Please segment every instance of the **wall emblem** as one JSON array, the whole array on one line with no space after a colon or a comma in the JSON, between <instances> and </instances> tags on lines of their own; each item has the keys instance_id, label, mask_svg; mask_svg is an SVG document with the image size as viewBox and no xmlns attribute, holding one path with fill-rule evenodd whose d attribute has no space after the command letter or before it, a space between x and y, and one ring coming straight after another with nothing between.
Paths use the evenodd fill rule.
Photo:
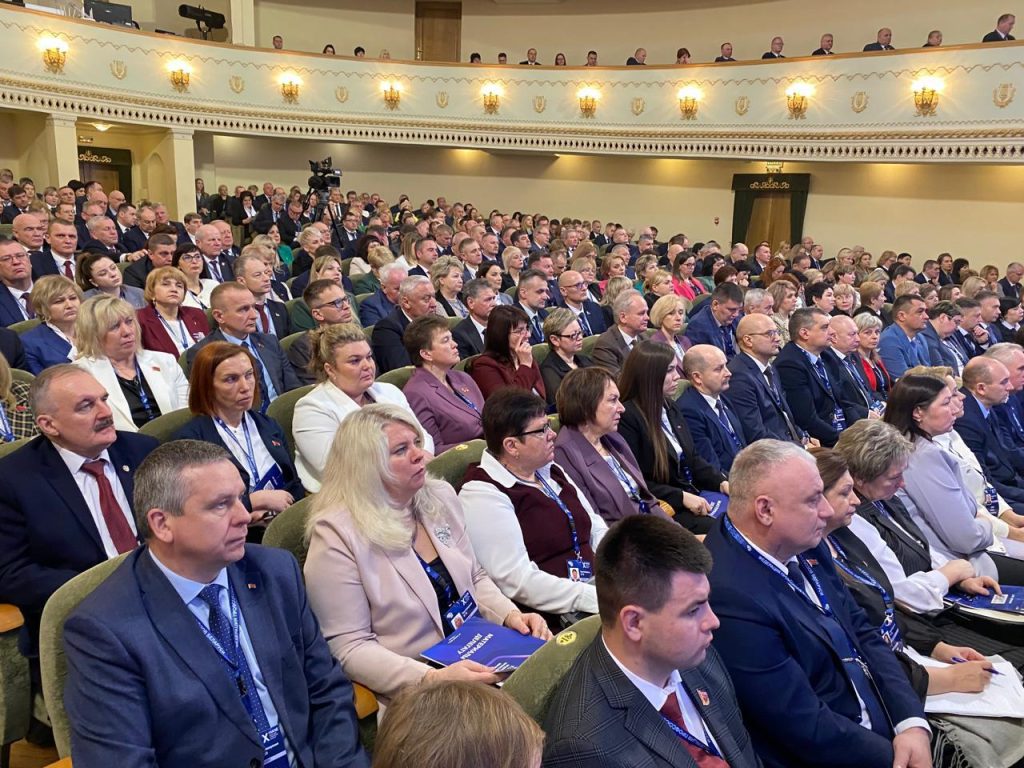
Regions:
<instances>
[{"instance_id":1,"label":"wall emblem","mask_svg":"<svg viewBox=\"0 0 1024 768\"><path fill-rule=\"evenodd\" d=\"M439 108L444 109L448 106L449 102L449 95L447 91L439 91L436 95L436 103Z\"/></svg>"},{"instance_id":2,"label":"wall emblem","mask_svg":"<svg viewBox=\"0 0 1024 768\"><path fill-rule=\"evenodd\" d=\"M342 86L336 87L335 94L336 100L340 103L345 103L349 96L348 89Z\"/></svg>"},{"instance_id":3,"label":"wall emblem","mask_svg":"<svg viewBox=\"0 0 1024 768\"><path fill-rule=\"evenodd\" d=\"M234 93L239 94L243 92L245 88L245 81L241 76L236 75L229 77L229 86Z\"/></svg>"},{"instance_id":4,"label":"wall emblem","mask_svg":"<svg viewBox=\"0 0 1024 768\"><path fill-rule=\"evenodd\" d=\"M122 80L126 77L128 69L127 68L127 64L122 60L113 60L110 64L110 70L113 76L118 80Z\"/></svg>"},{"instance_id":5,"label":"wall emblem","mask_svg":"<svg viewBox=\"0 0 1024 768\"><path fill-rule=\"evenodd\" d=\"M543 113L546 108L546 98L543 96L535 96L533 100L533 107L536 113Z\"/></svg>"},{"instance_id":6,"label":"wall emblem","mask_svg":"<svg viewBox=\"0 0 1024 768\"><path fill-rule=\"evenodd\" d=\"M742 116L748 113L750 103L750 99L746 96L739 96L735 102L735 111L737 115Z\"/></svg>"},{"instance_id":7,"label":"wall emblem","mask_svg":"<svg viewBox=\"0 0 1024 768\"><path fill-rule=\"evenodd\" d=\"M864 111L867 107L869 102L869 98L866 92L862 91L857 91L851 98L851 110L858 114Z\"/></svg>"},{"instance_id":8,"label":"wall emblem","mask_svg":"<svg viewBox=\"0 0 1024 768\"><path fill-rule=\"evenodd\" d=\"M645 108L645 101L642 97L638 97L633 99L631 104L633 115L638 116L644 112Z\"/></svg>"},{"instance_id":9,"label":"wall emblem","mask_svg":"<svg viewBox=\"0 0 1024 768\"><path fill-rule=\"evenodd\" d=\"M1002 83L993 90L993 104L999 108L1004 108L1012 102L1015 96L1015 87L1009 83Z\"/></svg>"}]
</instances>

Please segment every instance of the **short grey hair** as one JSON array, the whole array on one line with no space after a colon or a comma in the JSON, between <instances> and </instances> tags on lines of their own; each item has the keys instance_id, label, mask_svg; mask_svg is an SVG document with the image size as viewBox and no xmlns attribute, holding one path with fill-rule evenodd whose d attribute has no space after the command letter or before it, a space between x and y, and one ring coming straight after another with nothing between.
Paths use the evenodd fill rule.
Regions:
<instances>
[{"instance_id":1,"label":"short grey hair","mask_svg":"<svg viewBox=\"0 0 1024 768\"><path fill-rule=\"evenodd\" d=\"M97 215L89 218L86 223L86 227L90 233L94 232L97 229L104 223L107 218L105 215Z\"/></svg>"},{"instance_id":2,"label":"short grey hair","mask_svg":"<svg viewBox=\"0 0 1024 768\"><path fill-rule=\"evenodd\" d=\"M172 516L181 516L192 488L191 483L183 482L182 476L186 470L196 467L203 467L230 460L230 455L225 448L206 441L190 440L177 440L162 445L153 450L140 465L135 473L133 499L137 528L140 536L147 540L153 536L148 521L148 510L159 509Z\"/></svg>"},{"instance_id":3,"label":"short grey hair","mask_svg":"<svg viewBox=\"0 0 1024 768\"><path fill-rule=\"evenodd\" d=\"M729 474L730 506L738 509L751 504L758 494L762 481L776 474L770 470L797 457L815 466L815 460L803 447L794 443L771 439L761 439L744 448L735 458Z\"/></svg>"},{"instance_id":4,"label":"short grey hair","mask_svg":"<svg viewBox=\"0 0 1024 768\"><path fill-rule=\"evenodd\" d=\"M843 430L835 447L847 464L851 475L856 481L871 482L882 476L894 464L907 461L914 450L913 443L894 426L882 420L861 419Z\"/></svg>"},{"instance_id":5,"label":"short grey hair","mask_svg":"<svg viewBox=\"0 0 1024 768\"><path fill-rule=\"evenodd\" d=\"M548 315L544 320L542 328L550 346L550 340L552 336L559 335L573 322L577 322L577 316L572 310L565 307L559 307L549 311Z\"/></svg>"},{"instance_id":6,"label":"short grey hair","mask_svg":"<svg viewBox=\"0 0 1024 768\"><path fill-rule=\"evenodd\" d=\"M634 289L629 289L621 292L615 297L612 306L613 318L617 321L620 315L628 310L630 303L635 299L639 299L646 307L646 302L642 294L638 291Z\"/></svg>"},{"instance_id":7,"label":"short grey hair","mask_svg":"<svg viewBox=\"0 0 1024 768\"><path fill-rule=\"evenodd\" d=\"M758 288L753 288L746 291L744 295L743 302L744 311L748 312L750 308L761 305L763 303L764 299L767 294L766 290Z\"/></svg>"},{"instance_id":8,"label":"short grey hair","mask_svg":"<svg viewBox=\"0 0 1024 768\"><path fill-rule=\"evenodd\" d=\"M983 356L995 359L1007 365L1015 352L1024 352L1024 347L1018 344L1011 342L999 342L989 347Z\"/></svg>"},{"instance_id":9,"label":"short grey hair","mask_svg":"<svg viewBox=\"0 0 1024 768\"><path fill-rule=\"evenodd\" d=\"M30 410L37 415L51 413L55 406L50 396L50 389L56 382L69 377L79 375L92 375L82 367L69 363L65 363L46 368L35 377L30 386L28 398Z\"/></svg>"},{"instance_id":10,"label":"short grey hair","mask_svg":"<svg viewBox=\"0 0 1024 768\"><path fill-rule=\"evenodd\" d=\"M476 300L487 290L494 290L485 279L480 278L476 278L466 283L463 288L463 297L465 301Z\"/></svg>"},{"instance_id":11,"label":"short grey hair","mask_svg":"<svg viewBox=\"0 0 1024 768\"><path fill-rule=\"evenodd\" d=\"M409 298L417 288L422 285L427 285L433 290L430 279L422 275L412 275L406 277L401 283L399 288L400 294L400 298Z\"/></svg>"},{"instance_id":12,"label":"short grey hair","mask_svg":"<svg viewBox=\"0 0 1024 768\"><path fill-rule=\"evenodd\" d=\"M882 329L884 325L883 321L874 314L867 312L862 312L854 317L858 332L871 329Z\"/></svg>"},{"instance_id":13,"label":"short grey hair","mask_svg":"<svg viewBox=\"0 0 1024 768\"><path fill-rule=\"evenodd\" d=\"M408 274L408 268L399 263L395 262L391 262L381 267L378 272L379 279L381 283L385 283L390 278L391 274L401 271L403 274L403 280Z\"/></svg>"}]
</instances>

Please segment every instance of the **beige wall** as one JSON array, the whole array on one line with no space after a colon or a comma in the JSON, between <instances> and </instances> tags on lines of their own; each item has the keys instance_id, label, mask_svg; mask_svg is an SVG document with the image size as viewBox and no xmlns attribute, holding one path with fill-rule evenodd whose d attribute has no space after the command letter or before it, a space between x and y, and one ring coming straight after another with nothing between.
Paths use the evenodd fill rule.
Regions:
<instances>
[{"instance_id":1,"label":"beige wall","mask_svg":"<svg viewBox=\"0 0 1024 768\"><path fill-rule=\"evenodd\" d=\"M805 0L688 0L684 9L664 10L666 4L657 0L570 0L548 3L505 3L492 0L463 0L462 55L467 61L471 51L481 52L485 62L495 62L499 50L508 52L510 61L519 62L530 45L538 48L541 63L552 64L556 52L565 52L570 64L582 65L587 49L598 49L603 65L621 65L637 46L647 47L650 63L674 63L677 47L687 46L697 61L711 61L717 54L721 41L733 41L738 59L758 58L768 47L773 34L785 37L787 56L807 55L818 46L821 33L828 31L836 35L836 52L858 51L874 39L879 26L890 26L894 32L893 44L899 49L922 46L930 29L942 29L946 44L977 42L994 27L996 16L1008 10L1004 3L985 0L973 3L935 3L928 0L905 0L899 3L870 0L853 3L812 3ZM257 45L269 47L272 34L283 34L288 49L320 52L324 44L332 41L340 54L350 54L354 45L362 45L371 57L388 47L393 58L413 58L414 0L380 0L371 4L349 0L255 0Z\"/></svg>"},{"instance_id":2,"label":"beige wall","mask_svg":"<svg viewBox=\"0 0 1024 768\"><path fill-rule=\"evenodd\" d=\"M213 156L202 167L216 169L216 176L206 175L206 185L272 182L306 187L308 160L331 156L344 173L343 188L380 193L390 200L405 192L416 202L442 195L450 201L470 201L480 209L539 211L550 216L613 219L633 228L654 223L665 236L682 230L694 240L730 239L733 201L732 174L764 172L761 164L733 161L538 155L393 146L320 144L268 139L213 137ZM957 167L869 164L787 164L784 171L813 174L804 230L832 251L858 243L876 254L887 248L910 251L918 262L941 251L1001 265L1021 256L1009 224L1024 216L1024 167Z\"/></svg>"},{"instance_id":3,"label":"beige wall","mask_svg":"<svg viewBox=\"0 0 1024 768\"><path fill-rule=\"evenodd\" d=\"M169 2L165 0L131 0L133 18L143 30L150 31L158 29L199 37L198 32L194 21L182 18L178 14L179 2ZM197 6L201 5L208 10L224 14L230 26L230 0L189 0L186 4ZM227 37L226 33L211 33L211 40L225 41Z\"/></svg>"}]
</instances>

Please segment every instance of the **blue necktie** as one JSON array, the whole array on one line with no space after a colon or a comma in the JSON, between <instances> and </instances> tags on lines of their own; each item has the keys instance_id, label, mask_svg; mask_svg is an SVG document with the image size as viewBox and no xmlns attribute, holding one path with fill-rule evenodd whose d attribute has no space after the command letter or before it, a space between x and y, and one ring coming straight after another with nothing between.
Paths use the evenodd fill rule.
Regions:
<instances>
[{"instance_id":1,"label":"blue necktie","mask_svg":"<svg viewBox=\"0 0 1024 768\"><path fill-rule=\"evenodd\" d=\"M267 369L252 343L250 338L247 337L242 344L248 349L255 359L260 369L261 403L260 412L265 415L270 403L278 394L274 386Z\"/></svg>"},{"instance_id":2,"label":"blue necktie","mask_svg":"<svg viewBox=\"0 0 1024 768\"><path fill-rule=\"evenodd\" d=\"M719 398L716 404L716 410L719 421L729 436L736 449L742 448L742 445L731 423L728 418L723 401Z\"/></svg>"},{"instance_id":3,"label":"blue necktie","mask_svg":"<svg viewBox=\"0 0 1024 768\"><path fill-rule=\"evenodd\" d=\"M592 331L584 310L577 315L577 319L581 327L581 329L585 337L592 335Z\"/></svg>"},{"instance_id":4,"label":"blue necktie","mask_svg":"<svg viewBox=\"0 0 1024 768\"><path fill-rule=\"evenodd\" d=\"M723 343L723 349L727 358L732 358L735 354L735 348L733 343L731 326L727 325L720 327Z\"/></svg>"},{"instance_id":5,"label":"blue necktie","mask_svg":"<svg viewBox=\"0 0 1024 768\"><path fill-rule=\"evenodd\" d=\"M823 362L820 357L813 365L816 373L830 395L833 395L833 390Z\"/></svg>"},{"instance_id":6,"label":"blue necktie","mask_svg":"<svg viewBox=\"0 0 1024 768\"><path fill-rule=\"evenodd\" d=\"M540 318L539 314L535 314L533 320L533 324L535 335L539 339L539 343L544 341L544 336L542 328L540 322Z\"/></svg>"}]
</instances>

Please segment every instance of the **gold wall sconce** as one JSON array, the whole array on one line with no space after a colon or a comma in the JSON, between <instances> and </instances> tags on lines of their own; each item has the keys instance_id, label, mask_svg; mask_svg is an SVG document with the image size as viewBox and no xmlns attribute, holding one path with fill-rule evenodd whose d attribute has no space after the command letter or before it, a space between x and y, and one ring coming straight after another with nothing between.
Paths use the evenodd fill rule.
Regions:
<instances>
[{"instance_id":1,"label":"gold wall sconce","mask_svg":"<svg viewBox=\"0 0 1024 768\"><path fill-rule=\"evenodd\" d=\"M184 92L188 90L190 82L191 66L186 62L182 60L174 60L168 66L168 70L172 87L179 92Z\"/></svg>"},{"instance_id":2,"label":"gold wall sconce","mask_svg":"<svg viewBox=\"0 0 1024 768\"><path fill-rule=\"evenodd\" d=\"M801 81L797 81L789 86L785 92L787 104L787 109L789 113L790 119L804 119L807 111L810 96L814 94L814 88L809 84Z\"/></svg>"},{"instance_id":3,"label":"gold wall sconce","mask_svg":"<svg viewBox=\"0 0 1024 768\"><path fill-rule=\"evenodd\" d=\"M701 90L696 85L688 85L679 89L677 94L680 111L683 118L689 120L695 119L698 113L699 103L702 99L703 95Z\"/></svg>"},{"instance_id":4,"label":"gold wall sconce","mask_svg":"<svg viewBox=\"0 0 1024 768\"><path fill-rule=\"evenodd\" d=\"M294 74L290 73L281 77L280 83L282 96L286 102L293 103L298 101L301 83L300 78Z\"/></svg>"},{"instance_id":5,"label":"gold wall sconce","mask_svg":"<svg viewBox=\"0 0 1024 768\"><path fill-rule=\"evenodd\" d=\"M395 81L388 81L382 84L382 94L385 104L389 110L396 110L400 104L402 91L401 84Z\"/></svg>"},{"instance_id":6,"label":"gold wall sconce","mask_svg":"<svg viewBox=\"0 0 1024 768\"><path fill-rule=\"evenodd\" d=\"M944 81L940 78L933 76L921 76L912 83L912 90L915 108L917 116L935 116L940 99L940 95L944 88Z\"/></svg>"},{"instance_id":7,"label":"gold wall sconce","mask_svg":"<svg viewBox=\"0 0 1024 768\"><path fill-rule=\"evenodd\" d=\"M585 87L577 93L580 111L583 117L588 118L593 118L596 113L596 109L601 93L595 88L589 87Z\"/></svg>"},{"instance_id":8,"label":"gold wall sconce","mask_svg":"<svg viewBox=\"0 0 1024 768\"><path fill-rule=\"evenodd\" d=\"M488 83L484 86L481 92L483 107L486 114L494 114L498 112L502 93L500 86Z\"/></svg>"},{"instance_id":9,"label":"gold wall sconce","mask_svg":"<svg viewBox=\"0 0 1024 768\"><path fill-rule=\"evenodd\" d=\"M56 37L48 36L39 39L39 47L42 53L42 57L45 68L49 71L55 73L59 73L63 71L66 61L69 45L64 41Z\"/></svg>"}]
</instances>

